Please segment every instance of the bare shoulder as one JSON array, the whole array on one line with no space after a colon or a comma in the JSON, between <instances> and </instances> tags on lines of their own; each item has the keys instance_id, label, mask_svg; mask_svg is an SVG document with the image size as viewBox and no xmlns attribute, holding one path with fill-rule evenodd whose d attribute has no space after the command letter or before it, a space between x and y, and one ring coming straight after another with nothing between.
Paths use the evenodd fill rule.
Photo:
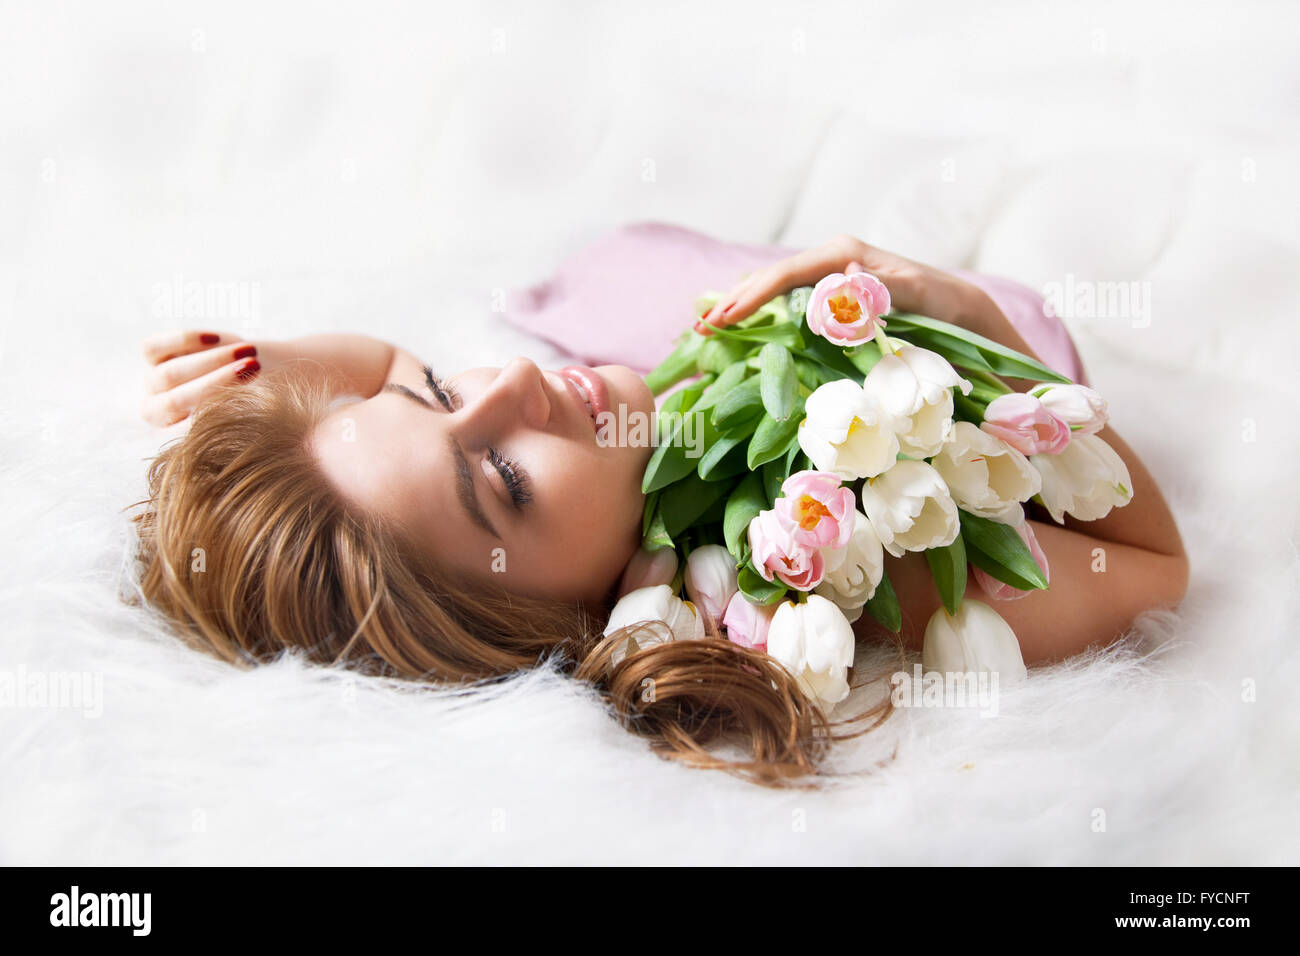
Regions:
<instances>
[{"instance_id":1,"label":"bare shoulder","mask_svg":"<svg viewBox=\"0 0 1300 956\"><path fill-rule=\"evenodd\" d=\"M1107 541L1048 522L1028 519L1048 561L1051 587L1015 600L993 600L970 574L964 597L982 601L995 608L1018 635L1026 664L1045 663L1074 655L1093 645L1109 644L1127 631L1138 614L1153 608L1177 606L1186 592L1188 575L1187 559ZM926 624L941 603L923 552L910 552L899 558L885 556L885 569L898 596L902 617L902 638L907 645L918 650L922 646ZM865 614L858 624L859 634L874 633L877 626Z\"/></svg>"}]
</instances>

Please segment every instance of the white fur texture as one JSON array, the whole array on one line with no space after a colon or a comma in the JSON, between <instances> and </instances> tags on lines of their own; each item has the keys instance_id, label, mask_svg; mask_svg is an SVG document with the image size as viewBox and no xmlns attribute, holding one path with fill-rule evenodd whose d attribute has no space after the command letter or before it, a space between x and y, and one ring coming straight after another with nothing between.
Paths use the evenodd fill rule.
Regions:
<instances>
[{"instance_id":1,"label":"white fur texture","mask_svg":"<svg viewBox=\"0 0 1300 956\"><path fill-rule=\"evenodd\" d=\"M8 7L0 54L11 78L0 92L0 501L0 670L102 674L102 716L65 708L0 706L0 863L967 863L1297 863L1297 555L1297 159L1295 10L1272 5L1203 6L1195 15L1126 3L1047 12L1042 5L895 5L867 15L859 3L758 12L747 3L542 11L535 4L357 5L347 11L136 4ZM448 372L521 353L555 364L556 350L493 321L503 290L542 278L579 242L636 219L671 220L730 239L810 244L846 231L914 258L1008 275L1037 288L1073 279L1150 283L1150 325L1101 316L1067 316L1095 385L1111 402L1114 426L1141 454L1166 492L1193 559L1191 591L1179 612L1148 614L1122 645L1045 669L1003 695L997 719L954 710L912 709L835 751L829 768L848 774L819 792L774 792L660 760L604 713L591 692L541 671L468 698L402 689L288 661L244 674L183 648L146 612L118 601L131 535L121 509L142 494L145 461L165 439L137 419L141 336L180 323L275 337L329 329L362 329L400 341ZM166 289L176 280L255 287L258 313L171 316Z\"/></svg>"}]
</instances>

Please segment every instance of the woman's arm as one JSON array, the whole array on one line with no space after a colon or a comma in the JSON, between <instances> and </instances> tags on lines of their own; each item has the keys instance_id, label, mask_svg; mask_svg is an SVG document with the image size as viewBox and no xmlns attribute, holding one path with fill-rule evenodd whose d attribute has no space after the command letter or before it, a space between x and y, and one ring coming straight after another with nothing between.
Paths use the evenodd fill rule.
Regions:
<instances>
[{"instance_id":1,"label":"woman's arm","mask_svg":"<svg viewBox=\"0 0 1300 956\"><path fill-rule=\"evenodd\" d=\"M1132 500L1125 507L1112 509L1105 517L1091 521L1081 521L1066 514L1063 526L1104 541L1137 547L1186 561L1186 553L1173 515L1152 475L1133 449L1108 424L1096 435L1115 450L1128 468L1133 486ZM934 316L964 327L1031 357L1042 361L990 297L979 287L942 273L939 280L948 287L941 293L950 303L950 316ZM1010 378L1005 380L1015 391L1026 391L1039 382L1032 380Z\"/></svg>"},{"instance_id":2,"label":"woman's arm","mask_svg":"<svg viewBox=\"0 0 1300 956\"><path fill-rule=\"evenodd\" d=\"M302 363L306 369L319 369L324 377L328 372L344 393L369 397L377 393L399 369L420 365L414 357L395 346L371 337L352 334L323 334L282 341L245 341L232 334L191 331L168 332L145 341L143 349L151 368L147 376L147 395L140 409L145 420L162 427L185 419L203 399L221 388L248 380L266 370Z\"/></svg>"}]
</instances>

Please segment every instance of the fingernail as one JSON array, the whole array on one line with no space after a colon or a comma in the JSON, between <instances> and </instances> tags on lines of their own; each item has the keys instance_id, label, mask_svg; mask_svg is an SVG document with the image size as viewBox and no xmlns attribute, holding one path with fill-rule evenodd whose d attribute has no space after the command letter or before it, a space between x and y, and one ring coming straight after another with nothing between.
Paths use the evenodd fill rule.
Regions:
<instances>
[{"instance_id":1,"label":"fingernail","mask_svg":"<svg viewBox=\"0 0 1300 956\"><path fill-rule=\"evenodd\" d=\"M201 333L199 337L202 344L207 345L214 345L220 342L220 336L212 333Z\"/></svg>"},{"instance_id":2,"label":"fingernail","mask_svg":"<svg viewBox=\"0 0 1300 956\"><path fill-rule=\"evenodd\" d=\"M233 359L251 358L256 356L257 350L255 346L249 345L245 345L235 350L233 354Z\"/></svg>"},{"instance_id":3,"label":"fingernail","mask_svg":"<svg viewBox=\"0 0 1300 956\"><path fill-rule=\"evenodd\" d=\"M725 307L722 311L723 316L724 315L730 312L733 307L734 307L735 303L733 302Z\"/></svg>"},{"instance_id":4,"label":"fingernail","mask_svg":"<svg viewBox=\"0 0 1300 956\"><path fill-rule=\"evenodd\" d=\"M255 359L251 359L237 372L236 377L241 382L246 382L255 376L260 369L260 363Z\"/></svg>"}]
</instances>

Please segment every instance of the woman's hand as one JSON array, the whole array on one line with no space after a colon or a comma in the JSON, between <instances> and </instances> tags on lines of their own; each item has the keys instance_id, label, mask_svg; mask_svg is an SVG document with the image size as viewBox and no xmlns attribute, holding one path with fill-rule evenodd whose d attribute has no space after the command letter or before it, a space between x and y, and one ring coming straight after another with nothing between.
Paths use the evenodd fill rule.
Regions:
<instances>
[{"instance_id":1,"label":"woman's hand","mask_svg":"<svg viewBox=\"0 0 1300 956\"><path fill-rule=\"evenodd\" d=\"M168 332L145 341L143 349L151 368L147 377L148 394L142 406L142 416L153 425L167 426L185 419L201 401L226 386L246 382L263 372L295 365L336 392L369 398L400 374L402 380L420 380L423 365L415 357L389 343L369 336L344 333L319 334L291 339L248 342L233 334L192 331Z\"/></svg>"},{"instance_id":2,"label":"woman's hand","mask_svg":"<svg viewBox=\"0 0 1300 956\"><path fill-rule=\"evenodd\" d=\"M147 395L142 404L141 415L150 423L157 426L167 426L185 419L203 399L224 386L250 380L262 369L257 346L231 334L191 331L174 331L151 338L143 344L144 355L151 367L146 377Z\"/></svg>"},{"instance_id":3,"label":"woman's hand","mask_svg":"<svg viewBox=\"0 0 1300 956\"><path fill-rule=\"evenodd\" d=\"M960 280L932 268L874 247L850 235L840 235L817 247L801 252L751 273L718 301L695 325L695 330L708 336L708 326L725 327L742 321L771 299L801 286L814 284L828 274L867 271L879 278L888 289L895 310L932 315L948 301Z\"/></svg>"}]
</instances>

